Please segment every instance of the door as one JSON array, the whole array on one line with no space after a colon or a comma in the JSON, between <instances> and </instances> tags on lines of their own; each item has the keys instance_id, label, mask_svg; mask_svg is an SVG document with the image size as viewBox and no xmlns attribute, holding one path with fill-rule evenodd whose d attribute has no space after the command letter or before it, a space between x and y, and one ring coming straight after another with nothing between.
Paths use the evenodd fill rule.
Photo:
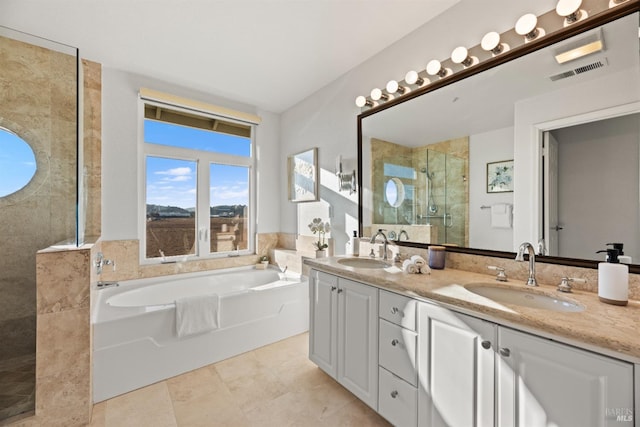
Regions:
<instances>
[{"instance_id":1,"label":"door","mask_svg":"<svg viewBox=\"0 0 640 427\"><path fill-rule=\"evenodd\" d=\"M338 284L338 381L356 396L373 408L377 410L378 375L378 288L340 278Z\"/></svg>"},{"instance_id":2,"label":"door","mask_svg":"<svg viewBox=\"0 0 640 427\"><path fill-rule=\"evenodd\" d=\"M544 147L543 151L544 155L543 163L544 167L544 184L543 188L544 194L544 226L543 235L546 242L547 255L554 256L559 256L559 234L562 229L559 223L558 204L558 143L554 136L549 132L544 132Z\"/></svg>"},{"instance_id":3,"label":"door","mask_svg":"<svg viewBox=\"0 0 640 427\"><path fill-rule=\"evenodd\" d=\"M313 270L310 275L310 323L309 346L309 358L332 377L337 378L337 357L338 353L337 344L337 289L338 281L337 277Z\"/></svg>"},{"instance_id":4,"label":"door","mask_svg":"<svg viewBox=\"0 0 640 427\"><path fill-rule=\"evenodd\" d=\"M632 417L619 417L632 414L633 402L633 368L631 364L509 329L501 326L499 332L500 353L498 365L498 426L548 427L553 426L633 426Z\"/></svg>"},{"instance_id":5,"label":"door","mask_svg":"<svg viewBox=\"0 0 640 427\"><path fill-rule=\"evenodd\" d=\"M496 325L479 319L456 313L431 304L421 303L419 307L418 353L419 367L419 425L451 427L490 426L494 424L494 349L496 341Z\"/></svg>"}]
</instances>

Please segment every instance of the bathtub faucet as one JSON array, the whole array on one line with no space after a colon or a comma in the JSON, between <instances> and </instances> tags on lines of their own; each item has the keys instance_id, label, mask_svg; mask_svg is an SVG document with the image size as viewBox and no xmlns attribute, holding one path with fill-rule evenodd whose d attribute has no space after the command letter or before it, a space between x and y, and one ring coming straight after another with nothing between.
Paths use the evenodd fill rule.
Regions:
<instances>
[{"instance_id":1,"label":"bathtub faucet","mask_svg":"<svg viewBox=\"0 0 640 427\"><path fill-rule=\"evenodd\" d=\"M115 261L107 259L105 259L103 254L102 252L98 252L94 261L94 265L96 269L96 273L99 275L103 273L102 272L103 266L107 265L111 265L114 272L116 269L116 265Z\"/></svg>"}]
</instances>

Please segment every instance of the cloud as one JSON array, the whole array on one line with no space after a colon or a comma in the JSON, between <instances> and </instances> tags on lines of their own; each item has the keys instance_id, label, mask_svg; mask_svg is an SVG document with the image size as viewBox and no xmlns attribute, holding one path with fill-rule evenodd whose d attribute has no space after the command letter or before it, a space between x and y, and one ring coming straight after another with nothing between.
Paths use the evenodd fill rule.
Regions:
<instances>
[{"instance_id":1,"label":"cloud","mask_svg":"<svg viewBox=\"0 0 640 427\"><path fill-rule=\"evenodd\" d=\"M154 173L158 175L181 176L189 176L193 173L191 168L189 167L179 167L163 171L157 171Z\"/></svg>"}]
</instances>

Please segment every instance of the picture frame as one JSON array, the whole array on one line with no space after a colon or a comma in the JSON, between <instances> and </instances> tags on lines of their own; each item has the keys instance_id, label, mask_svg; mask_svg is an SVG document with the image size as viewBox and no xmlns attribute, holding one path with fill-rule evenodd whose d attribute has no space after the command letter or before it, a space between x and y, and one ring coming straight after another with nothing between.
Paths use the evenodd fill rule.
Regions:
<instances>
[{"instance_id":1,"label":"picture frame","mask_svg":"<svg viewBox=\"0 0 640 427\"><path fill-rule=\"evenodd\" d=\"M319 201L318 183L319 181L318 174L318 148L316 147L288 156L288 200L295 203Z\"/></svg>"},{"instance_id":2,"label":"picture frame","mask_svg":"<svg viewBox=\"0 0 640 427\"><path fill-rule=\"evenodd\" d=\"M487 163L487 193L494 193L513 192L514 190L513 184L514 160L506 160L495 162Z\"/></svg>"}]
</instances>

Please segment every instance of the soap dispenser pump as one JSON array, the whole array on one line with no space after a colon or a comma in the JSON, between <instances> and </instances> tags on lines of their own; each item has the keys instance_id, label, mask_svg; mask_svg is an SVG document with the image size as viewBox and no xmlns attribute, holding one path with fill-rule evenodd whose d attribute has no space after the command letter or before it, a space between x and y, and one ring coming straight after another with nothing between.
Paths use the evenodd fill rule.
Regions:
<instances>
[{"instance_id":1,"label":"soap dispenser pump","mask_svg":"<svg viewBox=\"0 0 640 427\"><path fill-rule=\"evenodd\" d=\"M610 248L605 250L597 251L597 253L603 252L607 252L607 260L598 264L598 294L600 301L610 304L623 306L628 304L628 265L620 264L619 257L619 250L615 248Z\"/></svg>"},{"instance_id":2,"label":"soap dispenser pump","mask_svg":"<svg viewBox=\"0 0 640 427\"><path fill-rule=\"evenodd\" d=\"M632 258L629 256L624 255L624 251L623 250L624 244L622 243L609 243L605 244L608 246L612 246L613 248L618 250L618 258L620 263L625 264L632 264Z\"/></svg>"}]
</instances>

